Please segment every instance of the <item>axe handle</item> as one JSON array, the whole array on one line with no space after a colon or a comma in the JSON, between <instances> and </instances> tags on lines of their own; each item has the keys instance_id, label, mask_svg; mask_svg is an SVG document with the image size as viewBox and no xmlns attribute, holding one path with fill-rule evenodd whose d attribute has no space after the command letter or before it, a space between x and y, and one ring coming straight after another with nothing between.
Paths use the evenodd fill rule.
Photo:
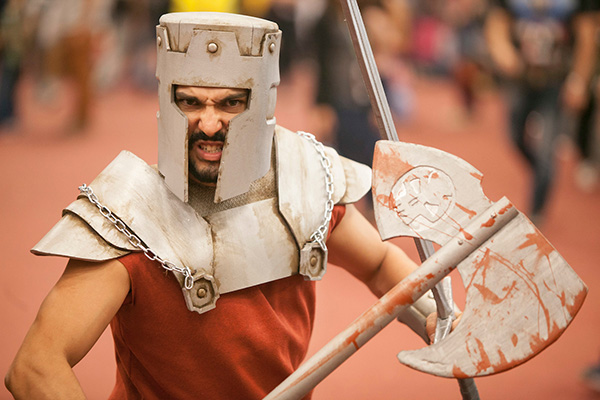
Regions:
<instances>
[{"instance_id":1,"label":"axe handle","mask_svg":"<svg viewBox=\"0 0 600 400\"><path fill-rule=\"evenodd\" d=\"M449 318L454 318L454 306L452 296L450 283L445 286L441 282L432 289L436 303L438 318L444 319ZM415 238L414 240L421 262L423 262L433 255L435 251L431 241L419 238ZM450 281L451 277L446 277L446 281Z\"/></svg>"},{"instance_id":2,"label":"axe handle","mask_svg":"<svg viewBox=\"0 0 600 400\"><path fill-rule=\"evenodd\" d=\"M262 400L293 400L302 398L319 383L374 336L392 321L411 304L429 290L454 268L455 262L445 262L432 257L424 264L395 286L357 319L316 353Z\"/></svg>"},{"instance_id":3,"label":"axe handle","mask_svg":"<svg viewBox=\"0 0 600 400\"><path fill-rule=\"evenodd\" d=\"M439 298L445 296L444 289L441 281L435 287L433 290L437 289L439 293L435 297L438 315L443 318L447 318L454 312L451 295L449 299ZM473 378L465 378L463 379L457 379L459 386L461 395L463 400L480 400L480 398L477 387ZM422 263L423 262L434 254L435 250L431 241L419 238L415 238L415 243ZM451 279L448 276L443 279Z\"/></svg>"},{"instance_id":4,"label":"axe handle","mask_svg":"<svg viewBox=\"0 0 600 400\"><path fill-rule=\"evenodd\" d=\"M453 270L461 262L516 216L518 212L507 199L503 198L477 217L453 239L430 257L419 267L395 286L357 319L310 358L262 400L292 400L302 398L327 376L393 320L410 305L428 291Z\"/></svg>"},{"instance_id":5,"label":"axe handle","mask_svg":"<svg viewBox=\"0 0 600 400\"><path fill-rule=\"evenodd\" d=\"M473 378L467 378L463 379L457 379L462 397L464 399L480 400L479 393L477 387Z\"/></svg>"}]
</instances>

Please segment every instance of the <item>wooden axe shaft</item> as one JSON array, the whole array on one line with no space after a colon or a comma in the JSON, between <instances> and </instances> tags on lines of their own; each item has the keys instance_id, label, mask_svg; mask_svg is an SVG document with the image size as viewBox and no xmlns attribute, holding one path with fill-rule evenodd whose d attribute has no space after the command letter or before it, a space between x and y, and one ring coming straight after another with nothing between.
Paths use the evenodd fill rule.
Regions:
<instances>
[{"instance_id":1,"label":"wooden axe shaft","mask_svg":"<svg viewBox=\"0 0 600 400\"><path fill-rule=\"evenodd\" d=\"M300 399L388 324L397 318L400 313L434 286L447 275L463 260L497 232L519 213L507 199L503 198L477 217L464 229L411 274L400 282L343 331L334 338L301 366L262 400Z\"/></svg>"}]
</instances>

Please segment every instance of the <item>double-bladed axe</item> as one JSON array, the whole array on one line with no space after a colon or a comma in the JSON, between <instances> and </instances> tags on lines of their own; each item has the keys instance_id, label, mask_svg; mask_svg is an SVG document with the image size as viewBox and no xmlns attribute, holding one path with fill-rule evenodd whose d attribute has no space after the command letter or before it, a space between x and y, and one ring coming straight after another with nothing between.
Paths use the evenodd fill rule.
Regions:
<instances>
[{"instance_id":1,"label":"double-bladed axe","mask_svg":"<svg viewBox=\"0 0 600 400\"><path fill-rule=\"evenodd\" d=\"M379 141L376 145L373 164L373 193L375 217L380 234L384 240L400 236L410 236L422 241L422 246L434 242L441 246L437 252L430 254L420 267L400 282L266 396L264 400L301 398L370 339L457 267L465 287L466 299L461 321L451 334L430 346L417 350L399 352L398 357L401 362L415 369L442 377L463 379L489 375L508 370L530 359L558 339L578 312L587 294L587 287L535 226L506 197L492 203L484 194L481 185L483 175L464 160L435 148L399 142L391 124L391 116L382 115L389 111L383 90L373 89L381 84L371 53L364 62L373 64L367 72L374 74L372 84L366 83L373 103L382 102L381 107L375 107L378 125L394 135L387 141ZM355 0L342 0L347 18L351 17L358 26L352 33L354 44L370 54L370 48Z\"/></svg>"}]
</instances>

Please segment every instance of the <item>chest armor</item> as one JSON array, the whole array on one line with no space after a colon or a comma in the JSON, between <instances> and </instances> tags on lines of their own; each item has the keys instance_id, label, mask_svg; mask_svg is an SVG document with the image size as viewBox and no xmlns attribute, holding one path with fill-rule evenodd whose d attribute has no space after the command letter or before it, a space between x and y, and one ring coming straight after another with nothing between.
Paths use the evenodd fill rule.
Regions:
<instances>
[{"instance_id":1,"label":"chest armor","mask_svg":"<svg viewBox=\"0 0 600 400\"><path fill-rule=\"evenodd\" d=\"M122 220L155 254L179 267L186 267L191 270L194 282L191 290L182 289L189 310L204 312L216 306L218 295L301 273L308 279L320 279L325 272L326 254L310 237L322 223L328 198L325 182L326 173L321 163L322 159L314 145L294 133L279 128L275 138L275 155L271 172L264 178L268 183L256 181L257 188L244 195L250 197L230 199L235 203L219 207L210 207L200 212L191 204L181 202L166 186L161 176L151 167L131 153L123 151L90 185L100 202ZM62 219L33 249L34 254L58 255L87 260L106 260L138 250L87 198L81 196L64 210ZM326 149L333 175L334 191L332 198L333 204L357 201L370 187L370 168L341 158L332 149ZM184 282L183 274L173 272L182 286Z\"/></svg>"},{"instance_id":2,"label":"chest armor","mask_svg":"<svg viewBox=\"0 0 600 400\"><path fill-rule=\"evenodd\" d=\"M226 293L250 286L290 276L298 273L299 267L298 246L291 231L280 213L278 209L277 198L273 197L206 215L204 219L209 225L211 234L213 254L212 262L215 280L221 293Z\"/></svg>"}]
</instances>

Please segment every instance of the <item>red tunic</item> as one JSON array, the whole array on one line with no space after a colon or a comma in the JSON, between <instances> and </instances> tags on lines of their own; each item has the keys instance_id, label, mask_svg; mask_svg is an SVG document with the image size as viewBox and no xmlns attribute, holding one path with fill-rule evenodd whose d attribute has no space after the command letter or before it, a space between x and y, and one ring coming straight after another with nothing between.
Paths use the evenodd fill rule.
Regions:
<instances>
[{"instance_id":1,"label":"red tunic","mask_svg":"<svg viewBox=\"0 0 600 400\"><path fill-rule=\"evenodd\" d=\"M261 399L296 369L305 357L314 322L315 304L315 284L298 275L222 295L217 301L216 308L200 315L187 309L179 285L171 273L166 273L157 262L150 261L140 252L119 258L130 274L131 291L111 323L115 347L117 366L117 380L110 399L185 399L189 398L218 399ZM345 207L335 205L329 233L345 214Z\"/></svg>"}]
</instances>

